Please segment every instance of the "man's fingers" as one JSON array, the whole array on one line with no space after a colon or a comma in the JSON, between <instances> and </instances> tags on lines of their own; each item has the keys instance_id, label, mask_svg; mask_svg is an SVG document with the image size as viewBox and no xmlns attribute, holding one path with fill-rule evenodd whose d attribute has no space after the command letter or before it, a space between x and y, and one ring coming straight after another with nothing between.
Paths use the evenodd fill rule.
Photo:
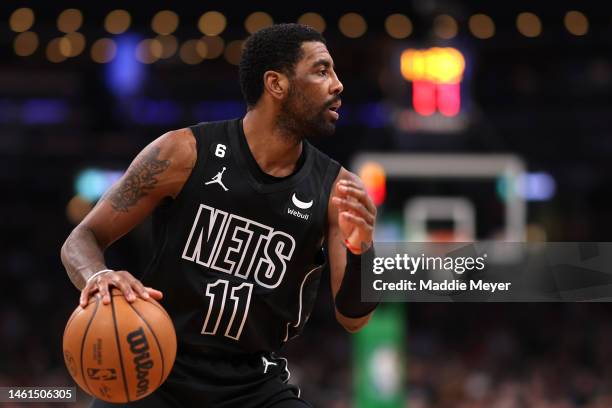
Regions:
<instances>
[{"instance_id":1,"label":"man's fingers","mask_svg":"<svg viewBox=\"0 0 612 408\"><path fill-rule=\"evenodd\" d=\"M364 218L367 222L373 224L374 222L374 217L361 202L353 200L344 199L339 197L333 197L332 201L341 211L345 211L349 210Z\"/></svg>"},{"instance_id":2,"label":"man's fingers","mask_svg":"<svg viewBox=\"0 0 612 408\"><path fill-rule=\"evenodd\" d=\"M357 227L364 229L366 233L370 234L373 230L373 229L372 225L368 224L363 218L356 216L347 211L342 211L341 216L345 218L345 220L353 224Z\"/></svg>"},{"instance_id":3,"label":"man's fingers","mask_svg":"<svg viewBox=\"0 0 612 408\"><path fill-rule=\"evenodd\" d=\"M135 279L131 281L131 285L135 292L142 298L146 300L149 299L150 296L146 289L139 280Z\"/></svg>"},{"instance_id":4,"label":"man's fingers","mask_svg":"<svg viewBox=\"0 0 612 408\"><path fill-rule=\"evenodd\" d=\"M134 302L138 296L146 300L152 298L157 300L161 300L163 296L162 292L150 287L145 287L139 280L135 278L127 271L118 271L98 278L93 282L82 290L79 301L80 307L85 307L92 293L98 291L102 299L104 305L109 304L111 301L109 285L117 287L129 303Z\"/></svg>"},{"instance_id":5,"label":"man's fingers","mask_svg":"<svg viewBox=\"0 0 612 408\"><path fill-rule=\"evenodd\" d=\"M160 300L163 298L163 294L161 291L154 289L150 287L145 287L150 296L156 300Z\"/></svg>"},{"instance_id":6,"label":"man's fingers","mask_svg":"<svg viewBox=\"0 0 612 408\"><path fill-rule=\"evenodd\" d=\"M357 201L344 199L339 197L333 197L332 201L341 211L345 211L350 210L355 212L362 217L370 224L374 224L374 217L364 206L361 202Z\"/></svg>"},{"instance_id":7,"label":"man's fingers","mask_svg":"<svg viewBox=\"0 0 612 408\"><path fill-rule=\"evenodd\" d=\"M146 300L150 298L157 300L162 300L163 296L162 292L157 290L150 287L145 287L139 280L135 279L132 282L132 286L137 293L142 298Z\"/></svg>"},{"instance_id":8,"label":"man's fingers","mask_svg":"<svg viewBox=\"0 0 612 408\"><path fill-rule=\"evenodd\" d=\"M88 297L88 293L90 288L91 287L87 286L80 292L79 304L81 307L85 307L87 304Z\"/></svg>"},{"instance_id":9,"label":"man's fingers","mask_svg":"<svg viewBox=\"0 0 612 408\"><path fill-rule=\"evenodd\" d=\"M109 292L108 284L106 281L102 280L97 283L97 285L99 292L102 297L103 304L108 304L112 301L111 300Z\"/></svg>"},{"instance_id":10,"label":"man's fingers","mask_svg":"<svg viewBox=\"0 0 612 408\"><path fill-rule=\"evenodd\" d=\"M134 293L130 284L124 279L122 279L116 276L114 276L111 282L112 284L120 289L124 296L128 301L128 302L132 302L136 299L136 295Z\"/></svg>"},{"instance_id":11,"label":"man's fingers","mask_svg":"<svg viewBox=\"0 0 612 408\"><path fill-rule=\"evenodd\" d=\"M81 292L79 301L79 305L83 308L88 304L88 301L91 294L96 289L94 285L89 285L84 288Z\"/></svg>"},{"instance_id":12,"label":"man's fingers","mask_svg":"<svg viewBox=\"0 0 612 408\"><path fill-rule=\"evenodd\" d=\"M372 214L376 214L376 208L371 201L369 196L363 187L354 182L346 180L342 180L342 181L338 183L338 191L343 195L349 196L355 198L363 204Z\"/></svg>"}]
</instances>

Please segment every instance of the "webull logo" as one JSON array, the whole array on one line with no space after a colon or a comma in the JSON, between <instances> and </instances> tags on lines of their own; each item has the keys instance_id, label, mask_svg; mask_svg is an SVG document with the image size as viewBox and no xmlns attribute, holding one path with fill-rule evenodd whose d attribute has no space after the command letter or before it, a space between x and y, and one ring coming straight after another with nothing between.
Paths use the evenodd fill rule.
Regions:
<instances>
[{"instance_id":1,"label":"webull logo","mask_svg":"<svg viewBox=\"0 0 612 408\"><path fill-rule=\"evenodd\" d=\"M149 391L149 370L154 366L153 362L150 358L148 342L142 327L132 332L127 335L127 341L130 347L130 350L134 356L133 361L135 365L137 376L137 396L143 396Z\"/></svg>"},{"instance_id":2,"label":"webull logo","mask_svg":"<svg viewBox=\"0 0 612 408\"><path fill-rule=\"evenodd\" d=\"M301 212L289 207L287 210L287 213L294 216L302 219L307 220L309 219L309 214L305 214Z\"/></svg>"}]
</instances>

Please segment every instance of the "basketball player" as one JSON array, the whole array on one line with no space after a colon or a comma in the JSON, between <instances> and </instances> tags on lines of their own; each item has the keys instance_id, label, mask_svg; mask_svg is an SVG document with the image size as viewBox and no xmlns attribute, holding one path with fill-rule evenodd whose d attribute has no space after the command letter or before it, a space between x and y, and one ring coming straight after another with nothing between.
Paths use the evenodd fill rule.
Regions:
<instances>
[{"instance_id":1,"label":"basketball player","mask_svg":"<svg viewBox=\"0 0 612 408\"><path fill-rule=\"evenodd\" d=\"M95 292L102 296L104 305L112 302L109 292L111 285L120 289L129 302L137 297L161 299L175 325L178 341L177 359L168 380L148 397L128 405L146 407L248 407L303 408L310 405L300 398L298 388L288 383L287 361L273 353L302 329L311 312L323 266L328 261L338 322L352 333L365 325L377 304L360 302L360 258L373 255L372 240L376 211L359 178L313 147L305 138L333 135L343 86L337 76L323 36L305 25L281 24L258 31L246 41L239 68L241 88L249 109L243 119L201 124L166 133L144 148L121 178L68 237L62 249L62 260L72 281L81 291L80 303L83 307ZM126 270L110 270L105 263L102 251L153 213L155 253L140 282ZM112 406L96 399L94 407ZM327 261L321 248L326 247Z\"/></svg>"}]
</instances>

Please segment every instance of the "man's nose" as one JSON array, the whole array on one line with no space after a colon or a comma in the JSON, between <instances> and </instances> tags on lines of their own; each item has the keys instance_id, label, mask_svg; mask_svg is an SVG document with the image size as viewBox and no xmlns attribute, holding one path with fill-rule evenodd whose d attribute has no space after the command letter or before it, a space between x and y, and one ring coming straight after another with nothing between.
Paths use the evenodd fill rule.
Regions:
<instances>
[{"instance_id":1,"label":"man's nose","mask_svg":"<svg viewBox=\"0 0 612 408\"><path fill-rule=\"evenodd\" d=\"M331 89L331 93L337 95L341 93L342 93L344 88L342 83L334 71L333 77L333 81Z\"/></svg>"}]
</instances>

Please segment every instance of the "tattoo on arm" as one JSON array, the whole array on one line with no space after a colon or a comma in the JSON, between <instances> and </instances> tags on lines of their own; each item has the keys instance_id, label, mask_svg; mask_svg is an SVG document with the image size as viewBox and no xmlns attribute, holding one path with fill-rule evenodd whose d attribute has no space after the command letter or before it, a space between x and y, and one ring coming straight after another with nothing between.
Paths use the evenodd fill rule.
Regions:
<instances>
[{"instance_id":1,"label":"tattoo on arm","mask_svg":"<svg viewBox=\"0 0 612 408\"><path fill-rule=\"evenodd\" d=\"M104 197L111 202L113 208L117 211L124 212L128 212L130 207L134 206L141 198L146 196L148 192L152 190L158 182L156 176L163 172L170 166L170 160L160 160L158 158L160 151L159 147L153 147L147 151L143 153L143 157L137 162L130 167L120 183L116 186Z\"/></svg>"}]
</instances>

